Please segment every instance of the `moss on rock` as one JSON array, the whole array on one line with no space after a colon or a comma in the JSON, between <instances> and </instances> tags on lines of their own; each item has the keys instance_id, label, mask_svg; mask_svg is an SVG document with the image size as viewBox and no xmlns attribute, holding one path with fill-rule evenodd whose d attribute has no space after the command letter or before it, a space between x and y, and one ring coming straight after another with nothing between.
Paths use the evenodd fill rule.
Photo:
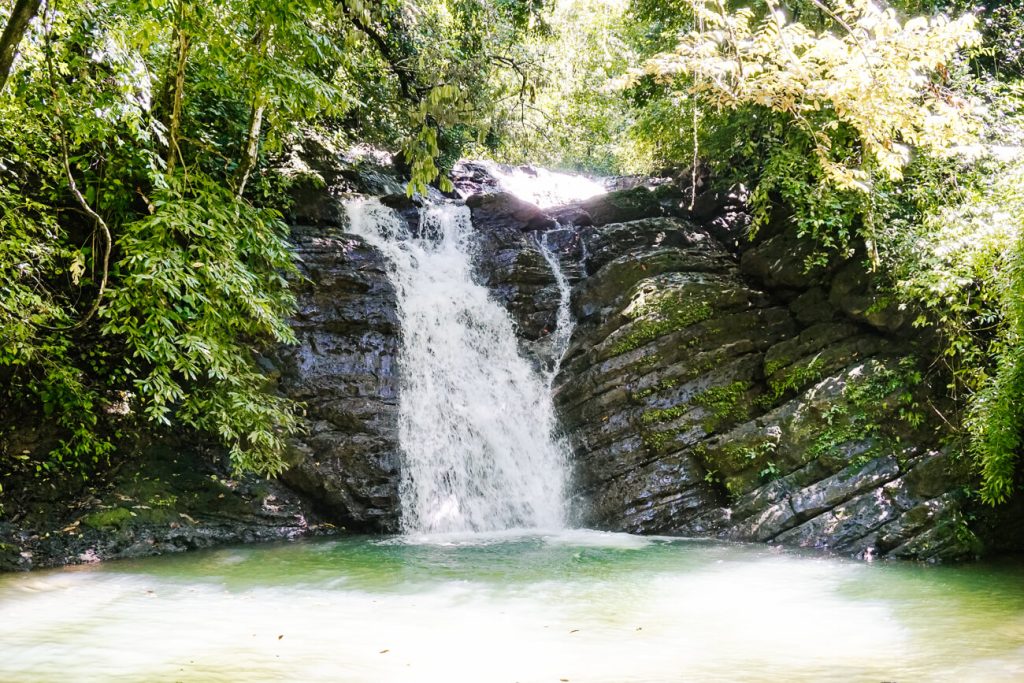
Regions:
<instances>
[{"instance_id":1,"label":"moss on rock","mask_svg":"<svg viewBox=\"0 0 1024 683\"><path fill-rule=\"evenodd\" d=\"M634 350L666 334L706 320L712 316L713 310L708 302L689 300L683 297L664 296L655 303L637 310L634 314L634 323L630 326L630 330L624 338L612 347L611 354L615 356Z\"/></svg>"},{"instance_id":2,"label":"moss on rock","mask_svg":"<svg viewBox=\"0 0 1024 683\"><path fill-rule=\"evenodd\" d=\"M129 509L122 507L118 507L110 509L104 510L99 510L88 515L81 520L83 524L97 530L120 529L127 527L136 515Z\"/></svg>"}]
</instances>

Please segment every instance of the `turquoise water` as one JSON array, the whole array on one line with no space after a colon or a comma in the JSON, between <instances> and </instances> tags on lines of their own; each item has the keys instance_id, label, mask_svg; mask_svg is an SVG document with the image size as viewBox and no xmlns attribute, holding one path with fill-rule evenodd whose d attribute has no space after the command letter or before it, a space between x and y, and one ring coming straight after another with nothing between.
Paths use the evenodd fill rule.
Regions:
<instances>
[{"instance_id":1,"label":"turquoise water","mask_svg":"<svg viewBox=\"0 0 1024 683\"><path fill-rule=\"evenodd\" d=\"M1024 681L1024 565L1018 563L941 567L894 563L862 563L753 546L572 531L549 534L432 537L417 539L360 538L247 547L0 577L0 681L603 681L822 681Z\"/></svg>"}]
</instances>

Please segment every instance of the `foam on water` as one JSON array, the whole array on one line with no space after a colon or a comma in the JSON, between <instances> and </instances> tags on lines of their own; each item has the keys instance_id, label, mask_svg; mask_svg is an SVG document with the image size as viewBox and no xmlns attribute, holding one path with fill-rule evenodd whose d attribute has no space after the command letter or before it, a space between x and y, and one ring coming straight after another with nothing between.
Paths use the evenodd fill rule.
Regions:
<instances>
[{"instance_id":1,"label":"foam on water","mask_svg":"<svg viewBox=\"0 0 1024 683\"><path fill-rule=\"evenodd\" d=\"M656 543L689 542L693 539L662 536L640 536L631 534L584 529L534 529L514 528L497 531L478 532L418 533L386 538L377 542L381 545L436 546L453 547L481 547L517 543L533 543L544 546L584 547L614 550L640 549Z\"/></svg>"},{"instance_id":2,"label":"foam on water","mask_svg":"<svg viewBox=\"0 0 1024 683\"><path fill-rule=\"evenodd\" d=\"M516 539L475 546L384 545L366 538L234 549L0 578L0 680L13 682L193 680L228 681L578 681L611 683L684 680L803 681L841 680L1020 681L1024 675L1024 575L1022 568L926 567L900 563L870 565L744 546L568 531L544 542Z\"/></svg>"}]
</instances>

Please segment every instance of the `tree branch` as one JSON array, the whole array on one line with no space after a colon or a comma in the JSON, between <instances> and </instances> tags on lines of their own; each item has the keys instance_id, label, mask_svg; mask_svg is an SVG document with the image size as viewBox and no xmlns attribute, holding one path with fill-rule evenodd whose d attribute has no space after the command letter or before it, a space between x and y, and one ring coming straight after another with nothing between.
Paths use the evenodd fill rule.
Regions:
<instances>
[{"instance_id":1,"label":"tree branch","mask_svg":"<svg viewBox=\"0 0 1024 683\"><path fill-rule=\"evenodd\" d=\"M17 0L0 39L0 92L2 92L10 73L17 50L28 28L31 21L37 14L41 5L41 0Z\"/></svg>"},{"instance_id":2,"label":"tree branch","mask_svg":"<svg viewBox=\"0 0 1024 683\"><path fill-rule=\"evenodd\" d=\"M179 144L180 131L182 120L182 106L185 77L185 70L190 43L189 37L184 25L185 11L184 0L179 5L178 21L174 30L174 40L176 53L176 60L172 95L168 141L169 146L166 160L168 173L172 173L179 158L184 165Z\"/></svg>"},{"instance_id":3,"label":"tree branch","mask_svg":"<svg viewBox=\"0 0 1024 683\"><path fill-rule=\"evenodd\" d=\"M257 164L262 124L268 101L267 95L260 83L256 82L254 86L254 92L249 123L240 162L236 170L234 180L236 198L241 199L243 195L250 176ZM273 25L268 25L258 30L252 42L258 47L258 52L261 59L265 60L272 57L274 53L273 36Z\"/></svg>"},{"instance_id":4,"label":"tree branch","mask_svg":"<svg viewBox=\"0 0 1024 683\"><path fill-rule=\"evenodd\" d=\"M374 43L378 51L387 63L390 69L399 81L399 86L403 97L412 102L418 102L422 99L423 91L415 84L413 74L410 70L402 66L400 57L394 54L393 48L380 33L363 21L359 14L350 7L347 0L341 0L340 5L345 14L354 26Z\"/></svg>"},{"instance_id":5,"label":"tree branch","mask_svg":"<svg viewBox=\"0 0 1024 683\"><path fill-rule=\"evenodd\" d=\"M48 79L56 103L55 110L58 122L58 135L61 148L63 167L72 193L80 207L95 223L101 230L104 237L105 246L103 260L103 272L96 298L84 317L74 324L62 329L75 329L84 326L96 313L102 302L108 282L110 258L112 250L112 234L106 222L89 204L80 191L72 173L70 162L67 135L60 104L64 99L57 87L53 64L49 30L47 30L45 37L46 41L45 54Z\"/></svg>"}]
</instances>

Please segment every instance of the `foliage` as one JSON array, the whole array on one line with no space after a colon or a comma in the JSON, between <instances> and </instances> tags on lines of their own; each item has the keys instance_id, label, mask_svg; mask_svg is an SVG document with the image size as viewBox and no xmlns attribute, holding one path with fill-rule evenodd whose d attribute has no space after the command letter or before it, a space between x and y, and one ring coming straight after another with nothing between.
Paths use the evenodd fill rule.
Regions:
<instances>
[{"instance_id":1,"label":"foliage","mask_svg":"<svg viewBox=\"0 0 1024 683\"><path fill-rule=\"evenodd\" d=\"M137 418L167 425L187 425L217 434L228 447L235 467L268 474L281 470L284 439L298 428L294 405L268 391L254 355L269 346L293 340L285 321L294 303L286 279L293 271L285 227L273 204L283 200L270 160L297 134L313 126L336 138L382 142L392 151L404 151L412 189L423 191L453 161L464 143L501 125L503 95L526 93L533 77L517 51L522 35L544 32L545 1L419 0L415 2L348 0L230 0L210 4L177 0L49 1L20 41L17 59L0 97L0 406L5 414L43 412L60 428L60 445L39 469L84 472L103 467L125 422Z\"/></svg>"},{"instance_id":2,"label":"foliage","mask_svg":"<svg viewBox=\"0 0 1024 683\"><path fill-rule=\"evenodd\" d=\"M413 1L388 0L378 3L344 0L340 6L353 25L346 35L345 67L359 86L358 122L346 118L363 140L400 148L409 167L411 179L408 192L425 191L427 184L438 179L442 190L450 189L444 175L465 148L505 134L516 110L526 109L538 78L537 65L523 43L531 36L543 36L549 28L543 19L548 0L419 0ZM376 48L376 55L365 56L367 48Z\"/></svg>"},{"instance_id":3,"label":"foliage","mask_svg":"<svg viewBox=\"0 0 1024 683\"><path fill-rule=\"evenodd\" d=\"M211 181L187 183L182 177L175 177L152 198L152 214L123 226L119 244L122 257L114 267L123 274L102 311L102 334L120 339L140 367L130 369L137 407L151 420L169 424L172 409L180 422L219 434L231 447L232 462L239 468L269 474L281 468L277 458L283 446L282 435L296 431L296 420L285 401L261 390L265 379L254 368L244 341L262 337L287 344L295 339L284 318L294 305L284 275L294 271L286 239L287 229L272 211L255 209L246 203L233 201L229 190Z\"/></svg>"},{"instance_id":4,"label":"foliage","mask_svg":"<svg viewBox=\"0 0 1024 683\"><path fill-rule=\"evenodd\" d=\"M1017 459L1024 422L1018 408L1023 386L1019 379L1021 336L1021 236L1024 232L1024 164L1019 158L1004 162L989 158L967 169L933 168L917 171L918 187L926 189L959 181L955 192L947 192L942 203L929 196L920 198L926 208L921 214L894 221L882 242L885 267L892 275L899 298L914 302L920 311L915 324L921 327L933 327L940 333L943 365L951 393L965 408L969 445L982 477L982 498L991 503L1005 502L1015 487Z\"/></svg>"},{"instance_id":5,"label":"foliage","mask_svg":"<svg viewBox=\"0 0 1024 683\"><path fill-rule=\"evenodd\" d=\"M611 79L620 75L638 59L633 28L625 19L629 0L563 0L557 3L548 20L549 32L535 37L523 46L537 75L528 100L519 100L504 120L506 132L494 153L503 160L537 163L556 168L604 173L643 168L642 152L638 151L625 134L632 121L628 105L608 86Z\"/></svg>"},{"instance_id":6,"label":"foliage","mask_svg":"<svg viewBox=\"0 0 1024 683\"><path fill-rule=\"evenodd\" d=\"M722 4L691 3L698 26L683 36L674 50L653 56L626 84L648 76L692 98L699 112L720 112L753 125L750 147L739 150L757 179L752 199L756 226L769 220L777 196L794 212L797 228L827 246L846 247L855 218L867 239L874 239L870 212L871 194L878 183L899 181L913 150L940 154L972 139L973 122L969 102L948 88L948 68L957 51L975 45L978 39L971 14L952 21L942 16L901 21L892 9L880 9L865 0L838 4L830 14L840 29L817 29L788 19L778 7L769 3L769 12L759 19L747 8L728 13ZM705 113L705 126L715 126L717 116Z\"/></svg>"}]
</instances>

